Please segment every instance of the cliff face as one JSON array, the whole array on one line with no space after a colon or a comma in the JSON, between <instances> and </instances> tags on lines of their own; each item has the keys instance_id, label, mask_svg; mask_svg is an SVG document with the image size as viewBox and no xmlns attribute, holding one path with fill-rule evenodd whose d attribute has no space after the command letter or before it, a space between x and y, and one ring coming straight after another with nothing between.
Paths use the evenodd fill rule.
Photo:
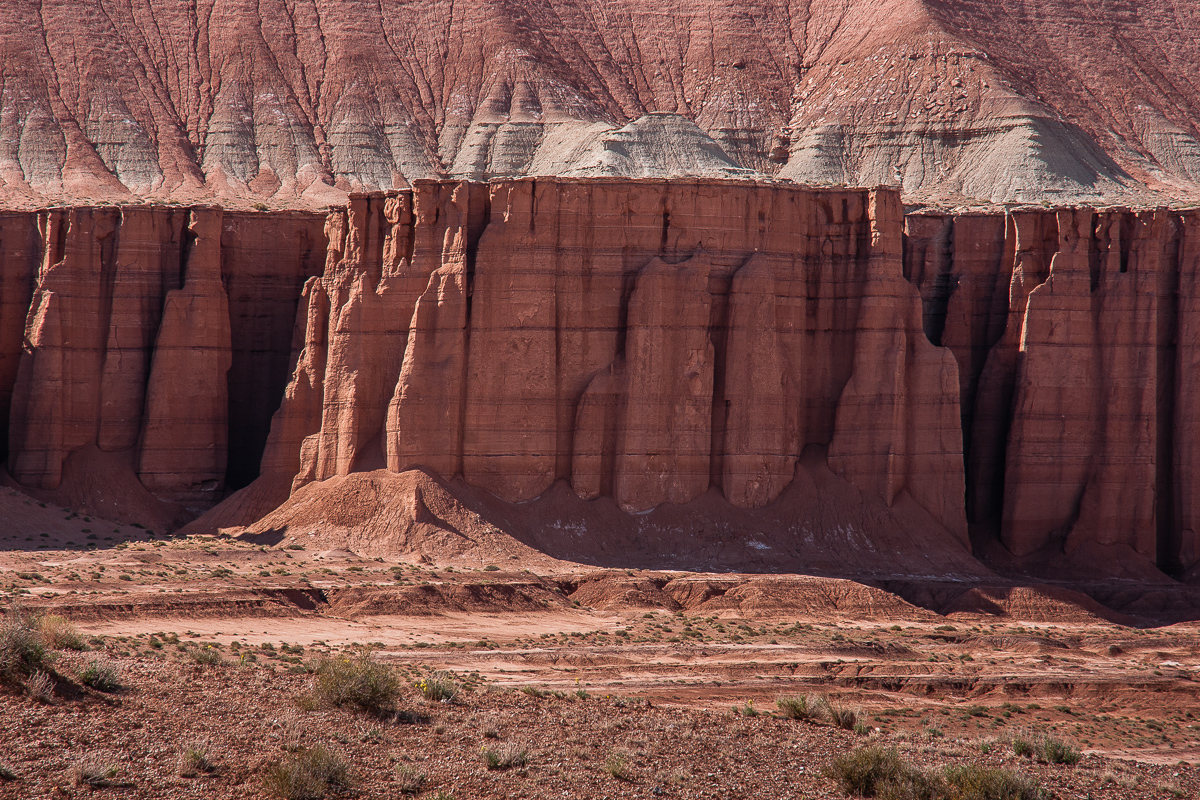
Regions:
<instances>
[{"instance_id":1,"label":"cliff face","mask_svg":"<svg viewBox=\"0 0 1200 800\"><path fill-rule=\"evenodd\" d=\"M1091 4L1058 0L737 0L717 3L670 0L546 0L542 2L414 0L349 3L330 0L141 0L8 0L0 10L0 196L4 204L172 199L183 202L343 204L349 191L393 189L425 177L484 179L500 176L779 176L829 185L899 183L910 199L951 202L1108 202L1158 191L1172 197L1194 197L1200 180L1200 96L1191 77L1200 54L1200 16L1189 4L1167 0Z\"/></svg>"},{"instance_id":2,"label":"cliff face","mask_svg":"<svg viewBox=\"0 0 1200 800\"><path fill-rule=\"evenodd\" d=\"M300 285L317 264L305 254L325 250L318 217L298 215L236 215L209 208L125 207L57 209L31 214L9 214L0 221L3 279L0 283L0 404L8 411L7 444L9 473L24 486L50 492L63 490L64 467L72 453L93 450L112 455L103 462L134 473L159 498L206 506L222 496L228 473L243 484L257 475L258 446L229 447L230 434L263 440L288 371L287 348ZM230 468L229 453L248 454L255 462ZM265 255L261 236L264 230L278 234ZM251 268L245 262L268 255Z\"/></svg>"},{"instance_id":3,"label":"cliff face","mask_svg":"<svg viewBox=\"0 0 1200 800\"><path fill-rule=\"evenodd\" d=\"M522 179L491 182L417 181L411 190L357 195L325 216L140 206L57 209L0 216L0 406L8 410L7 469L28 490L71 498L80 473L106 464L147 495L202 508L255 481L221 506L220 524L249 524L310 483L367 471L422 468L513 504L568 492L636 516L659 506L709 509L738 538L737 514L820 504L821 495L863 507L852 532L866 541L902 517L905 532L936 525L940 537L996 562L1045 563L1064 554L1103 573L1133 562L1183 570L1197 563L1196 383L1200 378L1200 216L1193 212L1069 210L905 217L895 190L822 190L744 182Z\"/></svg>"},{"instance_id":4,"label":"cliff face","mask_svg":"<svg viewBox=\"0 0 1200 800\"><path fill-rule=\"evenodd\" d=\"M422 466L514 502L533 500L561 478L583 499L610 495L627 513L643 512L663 503L686 504L716 485L733 505L751 509L773 501L792 481L797 458L809 445L828 451L832 470L889 504L906 491L946 529L965 539L955 361L924 338L918 291L902 278L902 215L898 193L687 182L617 182L525 179L484 185L418 182L410 193L352 198L348 213L330 216L330 253L324 277L308 286L297 371L276 418L264 463L299 466L294 486L385 465L394 472Z\"/></svg>"},{"instance_id":5,"label":"cliff face","mask_svg":"<svg viewBox=\"0 0 1200 800\"><path fill-rule=\"evenodd\" d=\"M1028 556L1064 550L1084 557L1113 559L1119 552L1134 553L1170 569L1196 563L1195 467L1195 325L1198 216L1193 213L1076 210L1014 213L1006 217L913 216L907 220L907 269L925 297L927 333L954 353L960 365L968 517L984 539L996 535L1013 555Z\"/></svg>"}]
</instances>

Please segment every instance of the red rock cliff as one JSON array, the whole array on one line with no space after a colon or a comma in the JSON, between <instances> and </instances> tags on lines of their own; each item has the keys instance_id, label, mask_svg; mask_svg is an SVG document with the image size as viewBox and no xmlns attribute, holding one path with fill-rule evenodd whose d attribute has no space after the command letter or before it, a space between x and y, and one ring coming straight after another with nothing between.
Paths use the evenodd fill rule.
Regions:
<instances>
[{"instance_id":1,"label":"red rock cliff","mask_svg":"<svg viewBox=\"0 0 1200 800\"><path fill-rule=\"evenodd\" d=\"M1065 553L1097 566L1136 562L1183 570L1197 563L1197 388L1200 345L1200 216L1192 212L1070 210L903 217L896 192L708 181L518 179L492 182L418 181L411 190L359 196L325 216L137 206L60 209L0 216L0 407L8 411L7 462L12 477L33 491L59 492L74 458L103 453L159 496L201 507L262 475L231 517L251 522L306 483L358 471L423 467L518 503L540 496L559 480L585 500L608 496L627 512L690 502L715 489L736 509L770 506L814 457L883 508L914 507L980 555L1040 561Z\"/></svg>"},{"instance_id":2,"label":"red rock cliff","mask_svg":"<svg viewBox=\"0 0 1200 800\"><path fill-rule=\"evenodd\" d=\"M629 512L692 501L715 485L737 507L768 504L792 481L795 461L808 445L827 449L833 470L890 504L906 492L965 542L957 366L951 354L925 339L919 293L902 275L902 209L895 191L817 190L728 182L523 179L482 184L418 182L410 193L352 197L348 212L330 216L330 251L325 276L307 288L297 369L275 422L265 462L298 474L294 486L385 464L393 471L422 466L516 502L536 498L561 478L585 499L608 494Z\"/></svg>"},{"instance_id":3,"label":"red rock cliff","mask_svg":"<svg viewBox=\"0 0 1200 800\"><path fill-rule=\"evenodd\" d=\"M299 287L318 264L309 254L324 251L320 217L298 214L223 214L219 209L130 206L62 209L0 217L0 406L7 412L8 467L12 477L25 486L46 491L59 490L70 454L90 449L114 455L106 461L140 474L142 483L161 498L205 505L221 497L228 473L239 486L258 475L258 456L289 369L288 352ZM253 463L230 465L230 454Z\"/></svg>"},{"instance_id":4,"label":"red rock cliff","mask_svg":"<svg viewBox=\"0 0 1200 800\"><path fill-rule=\"evenodd\" d=\"M1140 558L1174 569L1196 563L1196 417L1196 273L1200 254L1196 213L1075 209L992 216L912 216L906 220L908 277L922 287L929 336L953 352L960 366L968 516L984 540L994 535L1016 556L1041 557L1062 550L1088 558Z\"/></svg>"}]
</instances>

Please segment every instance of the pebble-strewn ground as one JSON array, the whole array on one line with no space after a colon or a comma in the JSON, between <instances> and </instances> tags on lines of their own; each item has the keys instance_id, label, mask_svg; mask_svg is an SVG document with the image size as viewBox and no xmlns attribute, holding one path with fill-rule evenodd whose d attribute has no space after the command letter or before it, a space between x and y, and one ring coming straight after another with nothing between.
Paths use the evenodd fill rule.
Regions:
<instances>
[{"instance_id":1,"label":"pebble-strewn ground","mask_svg":"<svg viewBox=\"0 0 1200 800\"><path fill-rule=\"evenodd\" d=\"M110 640L99 646L120 667L124 689L108 696L70 684L70 677L99 655L95 652L64 654L55 665L64 678L57 701L48 705L8 691L0 696L0 758L16 777L0 784L1 797L248 798L264 796L260 779L268 765L301 748L324 744L349 762L355 787L363 797L399 797L405 766L426 777L424 794L447 793L455 798L642 797L712 798L841 796L822 771L833 756L872 741L896 745L907 759L925 766L980 763L1022 770L1061 798L1193 798L1200 785L1200 772L1191 766L1134 764L1086 756L1075 766L1037 765L1017 756L1001 740L922 733L872 733L864 737L827 726L777 718L664 706L621 697L536 696L517 690L497 690L466 675L467 687L453 703L429 703L409 687L400 702L401 720L384 720L346 710L304 710L298 702L312 682L301 666L264 658L248 664L224 654L222 665L198 665L190 660L197 647L180 649L167 638L153 654L120 656L125 644ZM87 761L115 769L115 788L94 789L75 786L74 768ZM480 751L514 746L528 751L527 766L489 771ZM180 756L187 746L200 746L217 769L210 775L180 777ZM623 777L609 774L623 761Z\"/></svg>"}]
</instances>

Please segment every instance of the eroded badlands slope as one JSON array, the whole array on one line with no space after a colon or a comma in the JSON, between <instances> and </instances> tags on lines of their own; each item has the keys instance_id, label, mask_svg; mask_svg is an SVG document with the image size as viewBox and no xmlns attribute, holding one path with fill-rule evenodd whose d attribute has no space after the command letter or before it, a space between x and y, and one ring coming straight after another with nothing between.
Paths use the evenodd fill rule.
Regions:
<instances>
[{"instance_id":1,"label":"eroded badlands slope","mask_svg":"<svg viewBox=\"0 0 1200 800\"><path fill-rule=\"evenodd\" d=\"M433 539L451 556L500 533L559 559L693 569L780 569L897 576L979 573L971 553L994 565L1044 569L1052 577L1182 575L1196 563L1197 217L1193 212L1072 210L904 217L896 190L821 190L746 182L522 179L491 182L418 181L412 190L357 196L327 216L137 206L67 209L4 216L0 397L9 407L8 471L26 493L104 517L170 528L211 507L188 531L250 525L252 535L321 535L330 544L417 552Z\"/></svg>"},{"instance_id":2,"label":"eroded badlands slope","mask_svg":"<svg viewBox=\"0 0 1200 800\"><path fill-rule=\"evenodd\" d=\"M1200 177L1200 100L1193 69L1200 57L1200 14L1191 3L1169 0L1092 4L1011 0L740 0L734 3L683 3L666 0L475 2L392 0L369 4L313 0L148 0L13 0L0 9L0 200L6 205L144 198L308 205L342 204L349 190L387 190L426 177L484 178L516 175L772 176L810 183L902 186L907 199L945 204L1059 201L1126 202L1154 197L1195 198Z\"/></svg>"}]
</instances>

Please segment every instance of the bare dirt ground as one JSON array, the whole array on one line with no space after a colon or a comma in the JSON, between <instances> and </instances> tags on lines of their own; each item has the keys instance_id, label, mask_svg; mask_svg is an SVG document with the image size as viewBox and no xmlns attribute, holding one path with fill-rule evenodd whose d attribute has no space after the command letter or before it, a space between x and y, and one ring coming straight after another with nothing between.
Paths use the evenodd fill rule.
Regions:
<instances>
[{"instance_id":1,"label":"bare dirt ground","mask_svg":"<svg viewBox=\"0 0 1200 800\"><path fill-rule=\"evenodd\" d=\"M934 614L874 585L802 576L708 575L558 567L538 574L503 564L471 568L365 559L348 552L265 546L223 537L165 541L143 529L73 517L47 537L0 544L0 608L16 605L69 617L89 649L56 654L53 703L36 702L20 685L0 689L0 761L15 777L0 783L0 797L261 797L263 770L295 748L320 742L344 755L364 797L400 797L403 775L425 774L421 796L442 797L842 797L823 770L833 756L872 741L895 746L919 764L981 763L1019 770L1060 798L1195 797L1200 786L1200 625L1130 627L1099 616L1096 608L1034 593L1004 609ZM302 710L314 664L331 655L365 651L406 678L401 718L384 719L344 710ZM863 712L864 732L788 720L775 715L777 697L818 694ZM1085 755L1076 765L1050 765L1016 755L1010 742L1037 730L1075 744ZM411 684L438 670L450 670L465 688L454 703L428 703ZM81 684L80 675L98 658L120 670L122 690L102 694ZM115 766L114 788L82 788L73 777L77 764L91 759ZM197 742L211 755L216 771L189 778L179 776L180 753ZM481 748L528 749L527 766L490 771L480 757Z\"/></svg>"}]
</instances>

